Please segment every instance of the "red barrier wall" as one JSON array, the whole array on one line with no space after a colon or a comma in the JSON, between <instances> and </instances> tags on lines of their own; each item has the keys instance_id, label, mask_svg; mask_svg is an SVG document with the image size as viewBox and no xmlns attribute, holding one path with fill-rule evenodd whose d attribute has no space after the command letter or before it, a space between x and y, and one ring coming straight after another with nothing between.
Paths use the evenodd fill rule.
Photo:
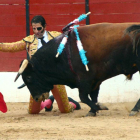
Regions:
<instances>
[{"instance_id":1,"label":"red barrier wall","mask_svg":"<svg viewBox=\"0 0 140 140\"><path fill-rule=\"evenodd\" d=\"M61 29L71 21L78 17L80 14L85 13L85 0L54 0L38 0L30 0L30 19L32 19L32 17L38 14L39 14L45 17L47 24L47 30L51 31L53 30L57 31L61 31ZM84 21L79 24L85 24L85 21ZM32 29L31 32L32 34Z\"/></svg>"},{"instance_id":2,"label":"red barrier wall","mask_svg":"<svg viewBox=\"0 0 140 140\"><path fill-rule=\"evenodd\" d=\"M47 30L51 31L53 30L57 31L61 31L61 29L71 21L78 17L80 15L84 13L85 13L85 0L29 0L29 7L30 19L31 21L32 17L39 14L44 16L47 22ZM91 12L90 17L89 15L90 23L90 24L102 22L139 22L140 16L140 1L138 0L89 0L89 8ZM0 0L0 32L1 30L0 38L0 42L11 42L18 41L25 37L26 35L26 17L25 0ZM17 71L19 67L20 62L25 58L26 58L26 53L24 50L23 52L11 53L4 53L0 52L0 71ZM85 25L85 20L81 22L80 21L80 25ZM32 30L30 25L30 34L33 34Z\"/></svg>"},{"instance_id":3,"label":"red barrier wall","mask_svg":"<svg viewBox=\"0 0 140 140\"><path fill-rule=\"evenodd\" d=\"M12 42L20 40L24 37L26 36L26 21L25 4L25 0L0 0L0 37L0 42ZM0 71L17 71L19 67L19 65L22 59L26 57L26 52L12 53L6 53L0 52Z\"/></svg>"},{"instance_id":4,"label":"red barrier wall","mask_svg":"<svg viewBox=\"0 0 140 140\"><path fill-rule=\"evenodd\" d=\"M90 19L90 24L102 22L122 23L123 22L139 22L140 20L140 1L138 0L98 0L93 0L89 1L89 8L91 12Z\"/></svg>"}]
</instances>

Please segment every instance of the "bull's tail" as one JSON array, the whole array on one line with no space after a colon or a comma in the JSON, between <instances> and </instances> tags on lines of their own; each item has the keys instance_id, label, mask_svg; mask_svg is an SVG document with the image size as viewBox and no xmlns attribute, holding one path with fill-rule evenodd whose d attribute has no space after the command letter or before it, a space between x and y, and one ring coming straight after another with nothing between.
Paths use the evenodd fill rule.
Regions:
<instances>
[{"instance_id":1,"label":"bull's tail","mask_svg":"<svg viewBox=\"0 0 140 140\"><path fill-rule=\"evenodd\" d=\"M127 34L132 38L133 44L133 52L138 56L139 55L140 56L139 52L138 54L139 47L138 47L140 44L140 25L133 25L129 27L125 30L125 34Z\"/></svg>"}]
</instances>

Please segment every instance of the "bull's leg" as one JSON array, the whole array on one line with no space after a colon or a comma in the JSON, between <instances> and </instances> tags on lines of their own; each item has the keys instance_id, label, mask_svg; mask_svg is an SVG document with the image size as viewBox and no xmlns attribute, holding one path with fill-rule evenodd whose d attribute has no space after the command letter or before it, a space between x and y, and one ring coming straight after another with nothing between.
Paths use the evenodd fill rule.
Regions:
<instances>
[{"instance_id":1,"label":"bull's leg","mask_svg":"<svg viewBox=\"0 0 140 140\"><path fill-rule=\"evenodd\" d=\"M131 111L129 115L129 116L133 116L137 114L140 110L140 99L139 99L134 107Z\"/></svg>"},{"instance_id":2,"label":"bull's leg","mask_svg":"<svg viewBox=\"0 0 140 140\"><path fill-rule=\"evenodd\" d=\"M98 101L99 88L100 87L96 88L94 91L94 89L90 92L90 96L93 102L97 103Z\"/></svg>"},{"instance_id":3,"label":"bull's leg","mask_svg":"<svg viewBox=\"0 0 140 140\"><path fill-rule=\"evenodd\" d=\"M96 116L96 112L99 110L99 106L94 103L88 98L88 94L79 93L79 96L82 102L86 104L91 108L90 113L92 112L92 116ZM89 116L88 113L87 115Z\"/></svg>"},{"instance_id":4,"label":"bull's leg","mask_svg":"<svg viewBox=\"0 0 140 140\"><path fill-rule=\"evenodd\" d=\"M90 92L90 96L92 100L93 103L94 101L94 103L99 105L101 111L102 110L108 110L108 108L102 104L100 103L98 103L98 97L100 86L99 87L94 90L94 89ZM93 110L89 111L92 112L92 111ZM90 114L89 113L89 115L90 115Z\"/></svg>"},{"instance_id":5,"label":"bull's leg","mask_svg":"<svg viewBox=\"0 0 140 140\"><path fill-rule=\"evenodd\" d=\"M92 116L96 116L96 113L99 109L100 111L100 106L94 102L89 99L88 95L90 92L91 91L90 88L86 88L85 86L82 86L82 88L79 88L79 96L82 102L86 104L91 108L90 113L91 114L92 112ZM87 115L89 116L88 113Z\"/></svg>"}]
</instances>

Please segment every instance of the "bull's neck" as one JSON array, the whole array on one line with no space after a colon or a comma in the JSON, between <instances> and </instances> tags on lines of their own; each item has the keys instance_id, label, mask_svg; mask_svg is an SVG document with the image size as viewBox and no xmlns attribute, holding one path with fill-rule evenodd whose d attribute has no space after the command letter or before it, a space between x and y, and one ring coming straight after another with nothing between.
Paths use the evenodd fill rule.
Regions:
<instances>
[{"instance_id":1,"label":"bull's neck","mask_svg":"<svg viewBox=\"0 0 140 140\"><path fill-rule=\"evenodd\" d=\"M58 47L61 41L63 36L54 39L50 41L42 48L38 50L32 58L32 62L35 67L36 71L37 74L39 75L48 82L48 80L55 82L54 84L65 84L67 81L72 82L71 79L74 79L74 73L72 73L69 61L68 56L66 49L66 47L63 51L62 54L58 56L58 58L54 57L56 56ZM65 82L65 79L70 79L70 80L66 80ZM45 78L43 77L44 75L45 77Z\"/></svg>"}]
</instances>

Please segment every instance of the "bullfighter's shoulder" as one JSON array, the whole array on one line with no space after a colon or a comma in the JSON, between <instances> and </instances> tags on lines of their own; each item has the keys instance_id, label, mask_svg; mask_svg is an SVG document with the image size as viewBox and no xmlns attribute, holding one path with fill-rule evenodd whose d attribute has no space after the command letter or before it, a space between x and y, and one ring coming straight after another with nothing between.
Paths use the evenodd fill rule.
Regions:
<instances>
[{"instance_id":1,"label":"bullfighter's shoulder","mask_svg":"<svg viewBox=\"0 0 140 140\"><path fill-rule=\"evenodd\" d=\"M54 31L49 31L52 36L55 37L59 36L61 33L62 32Z\"/></svg>"},{"instance_id":2,"label":"bullfighter's shoulder","mask_svg":"<svg viewBox=\"0 0 140 140\"><path fill-rule=\"evenodd\" d=\"M35 38L35 35L30 35L22 39L26 42L29 42L30 43L34 42Z\"/></svg>"}]
</instances>

